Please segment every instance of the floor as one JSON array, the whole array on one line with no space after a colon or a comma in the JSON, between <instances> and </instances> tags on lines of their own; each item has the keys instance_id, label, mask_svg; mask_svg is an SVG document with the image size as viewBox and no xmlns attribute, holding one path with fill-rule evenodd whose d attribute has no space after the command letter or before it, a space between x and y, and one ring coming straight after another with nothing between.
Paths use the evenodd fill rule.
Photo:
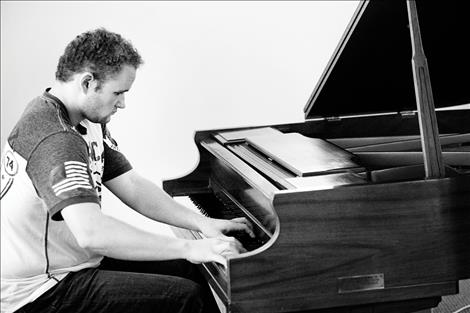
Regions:
<instances>
[{"instance_id":1,"label":"floor","mask_svg":"<svg viewBox=\"0 0 470 313\"><path fill-rule=\"evenodd\" d=\"M433 308L432 313L452 313L456 312L460 309L469 305L470 305L470 279L467 280L463 280L459 282L459 294L450 296L443 297L443 299L437 308ZM470 313L470 307L459 312L462 313Z\"/></svg>"}]
</instances>

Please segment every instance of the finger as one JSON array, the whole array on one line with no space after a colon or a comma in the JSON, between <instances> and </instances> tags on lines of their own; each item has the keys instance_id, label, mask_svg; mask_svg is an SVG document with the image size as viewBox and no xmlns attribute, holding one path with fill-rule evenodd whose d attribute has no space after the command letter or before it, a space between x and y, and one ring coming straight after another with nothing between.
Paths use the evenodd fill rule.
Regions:
<instances>
[{"instance_id":1,"label":"finger","mask_svg":"<svg viewBox=\"0 0 470 313\"><path fill-rule=\"evenodd\" d=\"M231 242L235 240L235 238L230 236L226 236L225 234L222 234L219 236L215 238L218 239L224 242Z\"/></svg>"},{"instance_id":2,"label":"finger","mask_svg":"<svg viewBox=\"0 0 470 313\"><path fill-rule=\"evenodd\" d=\"M218 245L219 253L225 252L228 251L233 253L234 254L238 254L242 253L247 252L247 251L240 242L236 238L232 237L224 237L227 239L219 242L221 243Z\"/></svg>"},{"instance_id":3,"label":"finger","mask_svg":"<svg viewBox=\"0 0 470 313\"><path fill-rule=\"evenodd\" d=\"M215 239L215 244L214 249L215 247L214 253L219 254L223 252L223 251L232 249L236 250L237 245L236 240L234 237L220 236L216 238Z\"/></svg>"},{"instance_id":4,"label":"finger","mask_svg":"<svg viewBox=\"0 0 470 313\"><path fill-rule=\"evenodd\" d=\"M247 218L243 217L240 217L236 218L230 220L236 223L239 223L244 224L251 228L252 228L252 224Z\"/></svg>"},{"instance_id":5,"label":"finger","mask_svg":"<svg viewBox=\"0 0 470 313\"><path fill-rule=\"evenodd\" d=\"M223 252L221 255L226 259L224 260L228 260L228 259L236 256L238 254L236 254L232 252Z\"/></svg>"},{"instance_id":6,"label":"finger","mask_svg":"<svg viewBox=\"0 0 470 313\"><path fill-rule=\"evenodd\" d=\"M236 222L244 224L248 227L251 232L253 232L253 225L247 218L243 217L234 219Z\"/></svg>"},{"instance_id":7,"label":"finger","mask_svg":"<svg viewBox=\"0 0 470 313\"><path fill-rule=\"evenodd\" d=\"M243 246L241 243L241 242L234 238L234 240L230 243L232 250L233 251L237 253L237 254L247 252L247 251Z\"/></svg>"},{"instance_id":8,"label":"finger","mask_svg":"<svg viewBox=\"0 0 470 313\"><path fill-rule=\"evenodd\" d=\"M239 253L243 253L247 252L247 251L243 245L237 240L236 242L237 244L238 251Z\"/></svg>"},{"instance_id":9,"label":"finger","mask_svg":"<svg viewBox=\"0 0 470 313\"><path fill-rule=\"evenodd\" d=\"M242 246L244 245L239 244L239 246L237 246L237 253L239 254L249 252Z\"/></svg>"},{"instance_id":10,"label":"finger","mask_svg":"<svg viewBox=\"0 0 470 313\"><path fill-rule=\"evenodd\" d=\"M227 258L232 257L234 257L241 254L241 253L245 253L248 252L238 241L234 243L229 247L228 247L220 252L221 254L222 255Z\"/></svg>"},{"instance_id":11,"label":"finger","mask_svg":"<svg viewBox=\"0 0 470 313\"><path fill-rule=\"evenodd\" d=\"M231 230L242 231L243 231L247 233L250 237L255 238L255 234L254 233L252 224L244 218L236 218L238 219L234 219L230 220L235 223L231 224L231 226L234 228ZM236 220L239 219L238 221Z\"/></svg>"},{"instance_id":12,"label":"finger","mask_svg":"<svg viewBox=\"0 0 470 313\"><path fill-rule=\"evenodd\" d=\"M226 269L227 267L227 260L222 253L220 254L218 254L214 255L214 262L218 263L225 267Z\"/></svg>"},{"instance_id":13,"label":"finger","mask_svg":"<svg viewBox=\"0 0 470 313\"><path fill-rule=\"evenodd\" d=\"M236 217L238 218L234 218L230 220L238 223L245 223L249 221L244 217Z\"/></svg>"},{"instance_id":14,"label":"finger","mask_svg":"<svg viewBox=\"0 0 470 313\"><path fill-rule=\"evenodd\" d=\"M233 257L240 255L240 252L234 247L227 247L227 248L222 250L219 254L226 258Z\"/></svg>"},{"instance_id":15,"label":"finger","mask_svg":"<svg viewBox=\"0 0 470 313\"><path fill-rule=\"evenodd\" d=\"M245 230L251 238L255 238L256 236L251 225L247 226L247 229Z\"/></svg>"},{"instance_id":16,"label":"finger","mask_svg":"<svg viewBox=\"0 0 470 313\"><path fill-rule=\"evenodd\" d=\"M224 236L216 237L218 238L222 239L220 240L222 241L231 245L232 245L233 249L238 253L243 253L247 252L247 251L242 244L237 238L223 235Z\"/></svg>"}]
</instances>

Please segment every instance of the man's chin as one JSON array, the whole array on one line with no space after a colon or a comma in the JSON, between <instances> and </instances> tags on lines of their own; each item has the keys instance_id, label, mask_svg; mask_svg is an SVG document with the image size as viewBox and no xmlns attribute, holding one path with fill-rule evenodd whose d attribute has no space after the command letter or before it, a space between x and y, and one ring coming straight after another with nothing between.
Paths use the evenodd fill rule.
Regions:
<instances>
[{"instance_id":1,"label":"man's chin","mask_svg":"<svg viewBox=\"0 0 470 313\"><path fill-rule=\"evenodd\" d=\"M105 124L109 122L110 122L111 118L111 116L106 116L108 117L99 118L89 119L90 121L94 123Z\"/></svg>"}]
</instances>

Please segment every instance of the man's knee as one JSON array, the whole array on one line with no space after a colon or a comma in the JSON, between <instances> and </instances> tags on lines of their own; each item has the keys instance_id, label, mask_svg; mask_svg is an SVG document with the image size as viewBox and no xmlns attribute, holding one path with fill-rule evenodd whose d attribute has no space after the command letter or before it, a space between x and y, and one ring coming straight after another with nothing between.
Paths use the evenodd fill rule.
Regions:
<instances>
[{"instance_id":1,"label":"man's knee","mask_svg":"<svg viewBox=\"0 0 470 313\"><path fill-rule=\"evenodd\" d=\"M185 312L198 313L202 312L204 304L203 302L204 294L203 288L198 284L190 280L184 279L185 281L184 286L182 291L181 304L181 312Z\"/></svg>"}]
</instances>

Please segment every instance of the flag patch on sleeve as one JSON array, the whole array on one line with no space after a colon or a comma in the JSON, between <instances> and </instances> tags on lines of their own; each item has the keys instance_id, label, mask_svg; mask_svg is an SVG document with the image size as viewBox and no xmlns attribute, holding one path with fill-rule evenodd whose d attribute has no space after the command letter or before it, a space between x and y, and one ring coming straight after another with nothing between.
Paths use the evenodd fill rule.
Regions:
<instances>
[{"instance_id":1,"label":"flag patch on sleeve","mask_svg":"<svg viewBox=\"0 0 470 313\"><path fill-rule=\"evenodd\" d=\"M57 197L58 196L65 192L81 188L88 189L94 189L90 182L90 178L87 164L82 162L74 161L66 161L63 165L58 167L54 169L52 175L52 179L53 183L52 188Z\"/></svg>"}]
</instances>

